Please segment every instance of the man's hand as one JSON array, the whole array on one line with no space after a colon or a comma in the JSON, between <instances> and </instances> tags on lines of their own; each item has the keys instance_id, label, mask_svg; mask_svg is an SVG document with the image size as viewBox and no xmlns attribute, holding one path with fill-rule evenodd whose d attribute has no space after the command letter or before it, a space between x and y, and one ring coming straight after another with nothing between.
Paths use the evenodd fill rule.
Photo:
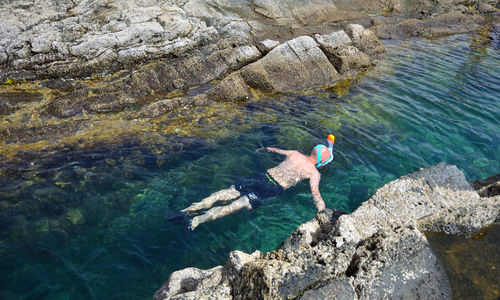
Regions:
<instances>
[{"instance_id":1,"label":"man's hand","mask_svg":"<svg viewBox=\"0 0 500 300\"><path fill-rule=\"evenodd\" d=\"M286 155L285 156L292 152L294 151L292 151L279 149L274 147L265 147L264 149L270 152L274 152L282 155Z\"/></svg>"},{"instance_id":2,"label":"man's hand","mask_svg":"<svg viewBox=\"0 0 500 300\"><path fill-rule=\"evenodd\" d=\"M258 152L259 152L263 150L270 152L275 152L279 151L279 149L272 147L262 147L255 150Z\"/></svg>"}]
</instances>

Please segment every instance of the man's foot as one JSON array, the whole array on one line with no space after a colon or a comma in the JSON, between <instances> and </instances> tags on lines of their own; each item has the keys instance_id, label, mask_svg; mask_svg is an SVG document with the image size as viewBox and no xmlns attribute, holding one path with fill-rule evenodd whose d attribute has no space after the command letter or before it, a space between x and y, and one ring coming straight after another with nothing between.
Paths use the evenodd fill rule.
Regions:
<instances>
[{"instance_id":1,"label":"man's foot","mask_svg":"<svg viewBox=\"0 0 500 300\"><path fill-rule=\"evenodd\" d=\"M180 211L178 212L174 212L168 215L167 218L168 221L172 222L177 224L182 222L185 221L186 217L187 217L187 213Z\"/></svg>"},{"instance_id":2,"label":"man's foot","mask_svg":"<svg viewBox=\"0 0 500 300\"><path fill-rule=\"evenodd\" d=\"M192 212L205 208L200 205L200 202L194 202L194 203L190 205L190 206L186 208L181 210L181 212L189 213Z\"/></svg>"},{"instance_id":3,"label":"man's foot","mask_svg":"<svg viewBox=\"0 0 500 300\"><path fill-rule=\"evenodd\" d=\"M195 230L196 226L197 228L199 224L199 217L197 216L195 217L194 217L190 220L188 228L192 230Z\"/></svg>"}]
</instances>

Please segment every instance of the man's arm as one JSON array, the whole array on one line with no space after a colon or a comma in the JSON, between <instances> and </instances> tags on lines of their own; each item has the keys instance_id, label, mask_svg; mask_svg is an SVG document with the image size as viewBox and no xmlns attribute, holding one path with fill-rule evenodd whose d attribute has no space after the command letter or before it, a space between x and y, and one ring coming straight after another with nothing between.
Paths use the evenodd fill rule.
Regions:
<instances>
[{"instance_id":1,"label":"man's arm","mask_svg":"<svg viewBox=\"0 0 500 300\"><path fill-rule=\"evenodd\" d=\"M325 209L325 204L323 200L319 191L319 184L321 177L320 173L316 172L310 179L310 186L311 192L313 196L314 203L318 211L319 212Z\"/></svg>"},{"instance_id":2,"label":"man's arm","mask_svg":"<svg viewBox=\"0 0 500 300\"><path fill-rule=\"evenodd\" d=\"M264 149L270 152L274 152L282 155L288 156L290 152L293 152L290 150L284 150L272 147L265 147Z\"/></svg>"}]
</instances>

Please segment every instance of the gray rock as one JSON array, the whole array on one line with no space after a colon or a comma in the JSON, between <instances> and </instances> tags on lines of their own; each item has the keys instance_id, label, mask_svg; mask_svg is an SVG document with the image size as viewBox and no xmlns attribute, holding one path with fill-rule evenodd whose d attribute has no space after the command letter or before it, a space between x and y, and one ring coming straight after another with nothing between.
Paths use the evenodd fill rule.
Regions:
<instances>
[{"instance_id":1,"label":"gray rock","mask_svg":"<svg viewBox=\"0 0 500 300\"><path fill-rule=\"evenodd\" d=\"M250 34L251 28L246 21L242 20L240 21L232 21L228 24L224 26L220 29L220 33L226 35L228 35L236 37L240 39L249 39L251 35Z\"/></svg>"},{"instance_id":2,"label":"gray rock","mask_svg":"<svg viewBox=\"0 0 500 300\"><path fill-rule=\"evenodd\" d=\"M316 40L318 43L322 48L323 49L327 49L328 51L332 51L337 49L340 47L344 46L348 46L352 44L352 41L346 33L342 30L339 31L330 33L331 34L326 34L322 35L316 34L315 36Z\"/></svg>"},{"instance_id":3,"label":"gray rock","mask_svg":"<svg viewBox=\"0 0 500 300\"><path fill-rule=\"evenodd\" d=\"M355 73L373 65L371 58L366 54L360 51L356 47L352 46L353 42L349 36L342 30L330 34L320 35L315 35L316 39L320 45L323 51L339 73L353 75ZM365 32L365 29L360 25L352 24L348 26L348 30L358 46L364 45L364 49L377 43L375 47L379 47L384 48L378 40L371 32ZM370 49L372 55L379 50Z\"/></svg>"},{"instance_id":4,"label":"gray rock","mask_svg":"<svg viewBox=\"0 0 500 300\"><path fill-rule=\"evenodd\" d=\"M138 3L137 2L138 6L131 10L125 8L126 14L123 21L128 25L139 23L144 23L152 21L165 12L161 8L157 6L158 2L153 0L149 5L144 6ZM114 19L113 15L109 16Z\"/></svg>"},{"instance_id":5,"label":"gray rock","mask_svg":"<svg viewBox=\"0 0 500 300\"><path fill-rule=\"evenodd\" d=\"M5 53L4 49L0 48L0 64L3 64L7 62L8 58L7 54Z\"/></svg>"},{"instance_id":6,"label":"gray rock","mask_svg":"<svg viewBox=\"0 0 500 300\"><path fill-rule=\"evenodd\" d=\"M89 57L94 55L100 50L104 48L112 48L116 46L119 42L116 33L108 33L110 34L101 35L97 36L87 37L86 41L82 43L72 47L70 49L71 54L75 56L82 56Z\"/></svg>"},{"instance_id":7,"label":"gray rock","mask_svg":"<svg viewBox=\"0 0 500 300\"><path fill-rule=\"evenodd\" d=\"M413 14L424 12L430 19L414 21L395 19L395 24L374 28L377 35L386 38L411 35L437 36L449 33L468 32L477 28L482 19L463 6L468 11L459 18L455 9L462 3L440 0L436 2L423 0L412 3L401 1L352 0L348 1L310 0L306 1L288 0L255 1L219 0L174 0L170 1L146 0L132 2L124 0L110 1L76 1L42 0L31 3L18 0L0 2L0 44L5 50L8 59L3 59L6 66L0 70L0 82L9 77L20 80L52 77L83 77L104 71L108 73L130 68L131 64L139 64L170 55L178 57L191 55L194 49L204 48L204 55L210 55L209 44L228 40L236 46L243 44L250 45L252 40L278 39L285 40L301 35L312 35L318 32L327 32L342 23L352 22L369 23L370 16L362 14L361 10L379 12L388 8L393 10ZM384 51L373 41L366 40L362 43L353 45L373 59ZM469 4L482 13L494 13L493 3L473 0ZM119 60L99 56L110 51L121 56ZM267 53L272 47L265 48L256 43L263 53ZM146 54L137 52L140 46L145 46Z\"/></svg>"},{"instance_id":8,"label":"gray rock","mask_svg":"<svg viewBox=\"0 0 500 300\"><path fill-rule=\"evenodd\" d=\"M376 35L370 30L364 29L363 25L355 24L349 24L346 28L347 33L353 41L353 45L363 52L369 55L376 58L380 57L385 52L385 48L378 39Z\"/></svg>"},{"instance_id":9,"label":"gray rock","mask_svg":"<svg viewBox=\"0 0 500 300\"><path fill-rule=\"evenodd\" d=\"M145 58L148 54L146 50L147 50L147 46L143 45L141 45L141 46L129 48L122 50L117 53L117 59L119 62L126 63L130 63L135 61L139 61L143 58Z\"/></svg>"},{"instance_id":10,"label":"gray rock","mask_svg":"<svg viewBox=\"0 0 500 300\"><path fill-rule=\"evenodd\" d=\"M320 299L325 300L347 300L358 299L356 292L354 288L348 279L341 279L339 280L335 280L323 286L317 287L306 291L300 299L303 300L316 300Z\"/></svg>"},{"instance_id":11,"label":"gray rock","mask_svg":"<svg viewBox=\"0 0 500 300\"><path fill-rule=\"evenodd\" d=\"M292 1L272 1L258 0L254 0L253 2L255 6L255 11L260 14L272 19L283 19L292 18L292 14L286 5Z\"/></svg>"},{"instance_id":12,"label":"gray rock","mask_svg":"<svg viewBox=\"0 0 500 300\"><path fill-rule=\"evenodd\" d=\"M330 63L325 55L319 48L315 41L311 37L305 36L301 36L278 46L271 51L264 57L258 61L247 66L241 70L241 75L247 84L254 88L269 92L283 92L301 90L316 86L322 86L330 84L339 78L337 71Z\"/></svg>"},{"instance_id":13,"label":"gray rock","mask_svg":"<svg viewBox=\"0 0 500 300\"><path fill-rule=\"evenodd\" d=\"M487 3L479 2L478 1L477 8L477 9L480 13L487 14L493 13L497 11L497 9L493 6Z\"/></svg>"},{"instance_id":14,"label":"gray rock","mask_svg":"<svg viewBox=\"0 0 500 300\"><path fill-rule=\"evenodd\" d=\"M251 97L252 94L245 82L242 78L239 72L234 72L228 76L223 79L212 88L206 94L209 100L216 102L233 102L237 101L246 100Z\"/></svg>"},{"instance_id":15,"label":"gray rock","mask_svg":"<svg viewBox=\"0 0 500 300\"><path fill-rule=\"evenodd\" d=\"M387 298L400 299L452 299L452 293L450 284L444 269L431 249L426 239L421 232L414 228L401 228L391 232L381 232L364 241L362 246L358 247L346 272L347 276L353 278L353 284L356 288L359 299L383 299Z\"/></svg>"},{"instance_id":16,"label":"gray rock","mask_svg":"<svg viewBox=\"0 0 500 300\"><path fill-rule=\"evenodd\" d=\"M264 39L266 40L259 41L257 44L258 49L263 53L267 53L279 45L280 43L281 42L269 39Z\"/></svg>"},{"instance_id":17,"label":"gray rock","mask_svg":"<svg viewBox=\"0 0 500 300\"><path fill-rule=\"evenodd\" d=\"M378 25L370 28L378 37L383 39L404 38L421 36L419 37L439 37L452 34L471 32L477 30L484 21L483 17L479 15L472 15L466 12L455 11L455 9L447 13L437 15L427 19L405 19L391 23ZM464 9L468 11L468 7Z\"/></svg>"},{"instance_id":18,"label":"gray rock","mask_svg":"<svg viewBox=\"0 0 500 300\"><path fill-rule=\"evenodd\" d=\"M237 250L236 250L234 251L233 251L229 254L228 267L232 269L233 271L238 272L242 269L245 264L256 259L260 259L262 257L262 253L258 250L254 252L251 254L247 254L241 251Z\"/></svg>"},{"instance_id":19,"label":"gray rock","mask_svg":"<svg viewBox=\"0 0 500 300\"><path fill-rule=\"evenodd\" d=\"M234 62L232 57L230 61L230 66L234 69L238 69L251 62L255 61L261 57L261 53L259 51L257 47L253 46L243 45L245 46L240 46L235 49L234 54Z\"/></svg>"},{"instance_id":20,"label":"gray rock","mask_svg":"<svg viewBox=\"0 0 500 300\"><path fill-rule=\"evenodd\" d=\"M375 1L349 1L349 5L344 1L314 0L303 1L291 0L274 0L270 1L260 0L255 0L251 2L256 12L266 17L275 20L279 25L296 24L318 24L326 22L331 22L347 20L361 17L361 14L355 11L368 8L368 2L377 2ZM377 4L372 7L376 10L381 8L380 4Z\"/></svg>"},{"instance_id":21,"label":"gray rock","mask_svg":"<svg viewBox=\"0 0 500 300\"><path fill-rule=\"evenodd\" d=\"M158 17L158 21L164 29L166 33L165 38L171 40L188 35L194 28L194 27L189 20L178 15L174 14L164 14Z\"/></svg>"},{"instance_id":22,"label":"gray rock","mask_svg":"<svg viewBox=\"0 0 500 300\"><path fill-rule=\"evenodd\" d=\"M10 48L14 43L15 45L17 41L21 32L21 30L18 26L21 24L14 24L18 21L10 17L11 18L4 17L0 23L0 46L2 46L6 49Z\"/></svg>"},{"instance_id":23,"label":"gray rock","mask_svg":"<svg viewBox=\"0 0 500 300\"><path fill-rule=\"evenodd\" d=\"M158 22L152 21L153 22L148 22L131 24L130 26L123 30L115 33L116 41L121 45L128 45L139 42L139 40L151 40L152 42L156 39L158 42L162 39L161 35L164 31L164 29Z\"/></svg>"},{"instance_id":24,"label":"gray rock","mask_svg":"<svg viewBox=\"0 0 500 300\"><path fill-rule=\"evenodd\" d=\"M351 71L352 72L357 72L374 65L372 61L368 55L360 51L354 46L345 46L338 49L332 50L326 50L325 48L325 53L331 62L338 71L342 74L346 74Z\"/></svg>"},{"instance_id":25,"label":"gray rock","mask_svg":"<svg viewBox=\"0 0 500 300\"><path fill-rule=\"evenodd\" d=\"M143 107L139 110L129 115L128 119L150 118L154 118L172 110L179 107L189 104L189 100L185 98L174 98L172 99L167 99L158 101L150 104Z\"/></svg>"},{"instance_id":26,"label":"gray rock","mask_svg":"<svg viewBox=\"0 0 500 300\"><path fill-rule=\"evenodd\" d=\"M210 288L218 285L222 279L222 267L218 266L209 270L202 270L194 268L188 268L172 273L167 282L162 288L155 293L154 298L155 300L160 299L177 299L175 296L179 294L184 294L184 297L178 299L210 299ZM221 284L217 290L218 299L230 299L229 289ZM197 293L196 298L190 297L189 293L198 290L206 290L206 294Z\"/></svg>"},{"instance_id":27,"label":"gray rock","mask_svg":"<svg viewBox=\"0 0 500 300\"><path fill-rule=\"evenodd\" d=\"M176 108L187 105L192 103L196 106L205 106L215 102L234 102L248 99L252 94L248 87L240 75L239 71L237 71L224 78L213 87L206 92L196 96L191 99L185 98L177 98L161 100L147 105L136 112L129 115L128 119L150 118L154 118L160 115L171 111Z\"/></svg>"},{"instance_id":28,"label":"gray rock","mask_svg":"<svg viewBox=\"0 0 500 300\"><path fill-rule=\"evenodd\" d=\"M374 234L382 228L387 228L399 226L419 226L428 230L437 230L449 233L456 233L469 234L491 223L498 214L500 206L493 200L482 200L465 179L463 173L454 166L442 163L437 165L403 177L378 189L373 196L350 215L344 215L339 218L336 228L337 233L346 242L356 243Z\"/></svg>"},{"instance_id":29,"label":"gray rock","mask_svg":"<svg viewBox=\"0 0 500 300\"><path fill-rule=\"evenodd\" d=\"M53 43L60 41L59 31L58 33L53 27L45 25L39 26L37 27L40 32L31 39L31 51L39 53L50 53L53 49Z\"/></svg>"}]
</instances>

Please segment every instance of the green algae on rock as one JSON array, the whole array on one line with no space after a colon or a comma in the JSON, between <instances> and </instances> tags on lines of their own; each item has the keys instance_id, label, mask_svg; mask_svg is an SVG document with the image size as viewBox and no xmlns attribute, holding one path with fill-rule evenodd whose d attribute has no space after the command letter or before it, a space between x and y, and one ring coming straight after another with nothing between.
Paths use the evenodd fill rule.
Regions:
<instances>
[{"instance_id":1,"label":"green algae on rock","mask_svg":"<svg viewBox=\"0 0 500 300\"><path fill-rule=\"evenodd\" d=\"M146 145L155 140L168 144L168 136L205 137L209 140L222 139L230 135L228 128L220 125L239 118L244 119L236 104L254 97L259 98L258 92L288 92L331 84L341 77L313 39L303 35L275 47L262 59L257 60L261 55L258 49L241 47L228 54L237 56L236 61L226 57L224 70L205 78L181 63L170 65L156 61L133 72L120 72L104 77L97 77L87 80L75 80L65 81L49 80L40 82L12 84L0 89L0 97L21 97L27 104L15 108L6 101L5 114L0 121L6 126L0 139L0 155L12 160L24 151L50 153L70 147L89 148L102 143L114 143L117 138L143 140ZM170 98L179 94L179 89L214 80L230 70L243 68L208 86L207 90L199 94ZM181 86L165 86L169 81L177 82L180 77L186 83ZM31 85L38 88L32 98L25 95ZM363 41L362 33L352 33L357 42ZM351 66L351 75L365 66ZM360 24L357 30L372 38ZM7 89L20 91L12 94ZM253 60L258 61L242 67ZM224 114L227 118L216 118ZM129 112L142 105L137 111ZM209 127L214 130L200 130ZM198 63L191 61L193 66ZM265 71L262 75L258 70Z\"/></svg>"}]
</instances>

